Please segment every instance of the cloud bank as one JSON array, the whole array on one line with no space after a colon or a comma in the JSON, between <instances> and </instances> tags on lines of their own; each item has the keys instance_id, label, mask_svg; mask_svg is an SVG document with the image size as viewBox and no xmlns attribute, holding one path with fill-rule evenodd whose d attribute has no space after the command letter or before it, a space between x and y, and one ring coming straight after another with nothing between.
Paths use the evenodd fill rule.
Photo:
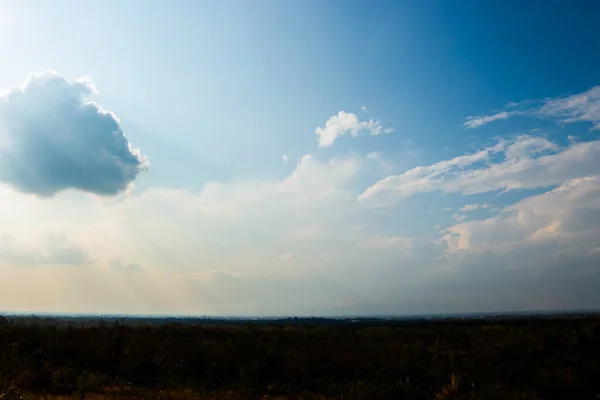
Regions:
<instances>
[{"instance_id":1,"label":"cloud bank","mask_svg":"<svg viewBox=\"0 0 600 400\"><path fill-rule=\"evenodd\" d=\"M78 247L68 243L66 236L60 233L50 233L46 232L36 238L36 243L31 245L25 245L18 240L14 235L7 233L0 236L0 259L15 265L30 267L37 266L56 266L73 265L80 266L90 261L85 251Z\"/></svg>"},{"instance_id":2,"label":"cloud bank","mask_svg":"<svg viewBox=\"0 0 600 400\"><path fill-rule=\"evenodd\" d=\"M18 264L9 259L0 259L0 301L12 309L34 308L40 310L97 311L235 314L288 314L331 313L359 302L387 301L397 289L413 283L420 273L410 271L420 259L434 260L442 251L436 252L430 240L420 240L380 232L356 202L356 182L367 172L381 171L378 161L366 156L352 155L322 160L305 154L287 176L278 180L211 182L198 191L156 188L133 194L117 204L99 202L95 197L75 192L60 193L49 202L0 187L0 200L23 206L7 214L0 208L0 232L13 232L20 249L45 260L48 251L35 247L31 234L55 226L64 232L70 246L84 249L92 263L84 268L49 268L49 262L31 266L33 272L25 274L24 261ZM28 283L35 294L18 293L10 288Z\"/></svg>"},{"instance_id":3,"label":"cloud bank","mask_svg":"<svg viewBox=\"0 0 600 400\"><path fill-rule=\"evenodd\" d=\"M6 309L36 311L264 315L402 314L600 307L600 240L600 140L583 141L529 134L497 140L476 151L403 171L383 154L351 152L334 156L321 152L287 159L287 175L278 179L245 179L208 182L197 190L151 187L114 202L81 192L90 190L58 190L51 200L25 194L17 184L0 186L0 237L0 302ZM52 100L70 98L80 108L90 107L86 97L94 91L89 83L60 80ZM325 128L333 139L372 125L344 115ZM589 103L591 97L554 106L547 114ZM418 197L423 194L453 194L446 205ZM572 118L596 118L574 110L553 116L559 122ZM99 144L86 147L89 158L99 149L106 151L106 136L99 135ZM124 141L129 153L110 150L110 154L137 155L136 168L141 169L143 158ZM72 119L56 118L46 125L77 127ZM121 135L116 118L108 114L109 125ZM486 196L499 192L516 192L490 200ZM14 151L15 142L7 141L1 148ZM91 115L104 115L100 108L93 105ZM400 204L404 207L364 207ZM49 154L56 155L58 150L49 147Z\"/></svg>"},{"instance_id":4,"label":"cloud bank","mask_svg":"<svg viewBox=\"0 0 600 400\"><path fill-rule=\"evenodd\" d=\"M96 91L93 83L87 79L72 81L54 72L32 73L21 86L11 88L0 96L0 180L22 192L48 197L68 189L74 189L106 196L114 195L126 189L148 165L148 159L127 140L115 115L103 109L88 98Z\"/></svg>"}]
</instances>

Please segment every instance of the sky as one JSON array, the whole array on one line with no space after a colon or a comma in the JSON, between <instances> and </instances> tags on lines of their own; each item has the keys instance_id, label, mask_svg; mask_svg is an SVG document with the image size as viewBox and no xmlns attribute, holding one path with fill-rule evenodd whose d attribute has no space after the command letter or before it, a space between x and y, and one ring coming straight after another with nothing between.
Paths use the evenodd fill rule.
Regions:
<instances>
[{"instance_id":1,"label":"sky","mask_svg":"<svg viewBox=\"0 0 600 400\"><path fill-rule=\"evenodd\" d=\"M383 1L243 0L153 2L108 0L100 2L29 0L0 0L0 215L0 311L19 312L264 316L287 315L383 315L600 309L600 55L600 3L592 1Z\"/></svg>"}]
</instances>

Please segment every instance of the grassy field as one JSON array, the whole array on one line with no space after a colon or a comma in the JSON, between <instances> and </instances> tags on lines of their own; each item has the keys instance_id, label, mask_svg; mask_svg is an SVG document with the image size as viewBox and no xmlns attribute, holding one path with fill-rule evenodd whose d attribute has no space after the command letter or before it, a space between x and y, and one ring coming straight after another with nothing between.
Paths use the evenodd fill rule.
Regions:
<instances>
[{"instance_id":1,"label":"grassy field","mask_svg":"<svg viewBox=\"0 0 600 400\"><path fill-rule=\"evenodd\" d=\"M496 322L445 322L405 326L273 326L265 325L207 326L175 323L163 324L130 324L117 323L75 326L44 321L4 320L0 324L0 399L197 399L218 400L261 399L547 399L600 399L600 319L527 320Z\"/></svg>"}]
</instances>

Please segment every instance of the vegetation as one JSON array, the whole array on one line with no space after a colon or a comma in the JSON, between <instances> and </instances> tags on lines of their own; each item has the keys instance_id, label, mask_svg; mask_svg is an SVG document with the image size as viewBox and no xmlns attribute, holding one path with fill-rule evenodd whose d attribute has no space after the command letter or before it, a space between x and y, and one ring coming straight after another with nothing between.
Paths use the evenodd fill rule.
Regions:
<instances>
[{"instance_id":1,"label":"vegetation","mask_svg":"<svg viewBox=\"0 0 600 400\"><path fill-rule=\"evenodd\" d=\"M172 322L159 324L151 323L100 322L76 325L62 321L9 319L0 319L0 399L80 399L86 392L88 398L138 398L236 400L241 399L498 399L591 399L600 397L600 319L577 319L446 322L392 326L361 324L318 325L246 324L218 326Z\"/></svg>"}]
</instances>

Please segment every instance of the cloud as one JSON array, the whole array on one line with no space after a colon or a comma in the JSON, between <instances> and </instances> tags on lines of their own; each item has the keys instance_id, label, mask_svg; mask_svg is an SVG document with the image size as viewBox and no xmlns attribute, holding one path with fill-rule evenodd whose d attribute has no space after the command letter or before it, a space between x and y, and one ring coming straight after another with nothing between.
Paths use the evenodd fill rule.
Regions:
<instances>
[{"instance_id":1,"label":"cloud","mask_svg":"<svg viewBox=\"0 0 600 400\"><path fill-rule=\"evenodd\" d=\"M469 204L465 205L460 208L461 211L466 212L474 211L480 209L487 209L491 206L490 205L485 203L483 204Z\"/></svg>"},{"instance_id":2,"label":"cloud","mask_svg":"<svg viewBox=\"0 0 600 400\"><path fill-rule=\"evenodd\" d=\"M453 213L452 218L453 220L458 222L462 222L462 221L466 220L467 216L466 215L454 214Z\"/></svg>"},{"instance_id":3,"label":"cloud","mask_svg":"<svg viewBox=\"0 0 600 400\"><path fill-rule=\"evenodd\" d=\"M600 129L600 86L595 86L584 92L574 95L566 97L547 100L538 110L539 115L546 117L556 118L562 123L585 122L591 122L593 125L593 129Z\"/></svg>"},{"instance_id":4,"label":"cloud","mask_svg":"<svg viewBox=\"0 0 600 400\"><path fill-rule=\"evenodd\" d=\"M324 160L306 154L285 179L268 181L209 182L199 191L155 189L132 195L117 204L104 206L110 213L105 222L99 221L94 229L87 233L78 233L78 238L86 237L98 247L109 246L115 251L109 258L134 260L148 270L169 266L190 269L206 268L241 272L273 270L277 271L281 264L277 262L279 255L294 253L293 259L301 265L325 265L329 262L336 263L340 258L335 249L344 243L359 242L370 235L370 228L364 225L362 212L356 202L356 182L372 171L378 171L380 167L376 161L364 156L354 155Z\"/></svg>"},{"instance_id":5,"label":"cloud","mask_svg":"<svg viewBox=\"0 0 600 400\"><path fill-rule=\"evenodd\" d=\"M600 129L600 86L595 86L584 92L573 95L547 99L540 101L534 101L528 100L520 102L512 102L506 105L507 111L502 111L490 116L482 116L478 117L472 116L467 117L463 126L470 128L477 128L494 121L506 119L515 116L520 115L554 120L560 123L589 122L592 124L592 129ZM515 110L511 109L519 108Z\"/></svg>"},{"instance_id":6,"label":"cloud","mask_svg":"<svg viewBox=\"0 0 600 400\"><path fill-rule=\"evenodd\" d=\"M358 200L363 203L368 203L376 205L387 205L392 204L404 198L420 193L437 190L441 182L445 181L448 172L457 171L463 171L465 167L468 167L481 162L487 162L490 154L496 154L505 150L505 141L499 141L496 145L476 152L471 154L462 155L449 160L444 160L428 166L419 166L407 171L400 175L392 175L380 180L366 189L359 197Z\"/></svg>"},{"instance_id":7,"label":"cloud","mask_svg":"<svg viewBox=\"0 0 600 400\"><path fill-rule=\"evenodd\" d=\"M57 266L72 265L82 265L88 263L89 259L87 253L77 246L70 244L64 234L56 233L44 233L38 237L35 244L29 245L25 244L18 238L11 234L5 234L0 237L0 259L12 265L23 266L44 266L53 265Z\"/></svg>"},{"instance_id":8,"label":"cloud","mask_svg":"<svg viewBox=\"0 0 600 400\"><path fill-rule=\"evenodd\" d=\"M289 158L288 155L284 154L282 156L282 160L284 164L286 164L289 162Z\"/></svg>"},{"instance_id":9,"label":"cloud","mask_svg":"<svg viewBox=\"0 0 600 400\"><path fill-rule=\"evenodd\" d=\"M417 194L437 191L447 193L476 194L500 190L507 191L537 188L559 184L568 180L600 173L600 164L596 161L600 156L600 140L572 143L563 148L545 138L523 135L511 141L500 141L495 145L470 154L439 162L429 166L420 166L399 175L391 175L379 181L368 188L359 196L359 201L375 206L382 206L395 204L406 198ZM494 162L489 155L505 154L502 160Z\"/></svg>"},{"instance_id":10,"label":"cloud","mask_svg":"<svg viewBox=\"0 0 600 400\"><path fill-rule=\"evenodd\" d=\"M285 179L266 181L213 182L196 191L157 188L136 193L117 204L105 205L82 193L65 192L47 202L0 187L0 201L24 206L11 212L0 209L0 231L13 231L22 254L45 253L49 240L28 239L32 233L56 223L65 234L56 243L81 248L88 257L85 267L35 268L35 274L26 273L35 262L17 264L5 259L0 264L0 302L8 309L73 312L124 312L137 313L269 315L302 314L458 312L592 304L598 296L585 300L581 295L600 281L591 269L598 259L592 250L600 245L598 241L600 186L596 177L569 181L556 188L505 207L495 217L458 223L431 238L410 237L397 232L397 214L372 212L357 205L355 188L365 170L379 167L366 156L352 155L325 160L305 155ZM377 217L390 222L385 225L373 222ZM132 265L144 265L144 273L140 271Z\"/></svg>"},{"instance_id":11,"label":"cloud","mask_svg":"<svg viewBox=\"0 0 600 400\"><path fill-rule=\"evenodd\" d=\"M493 115L487 116L468 116L463 126L470 128L477 128L486 124L494 121L507 119L511 116L516 114L515 110L511 112L503 111Z\"/></svg>"},{"instance_id":12,"label":"cloud","mask_svg":"<svg viewBox=\"0 0 600 400\"><path fill-rule=\"evenodd\" d=\"M0 302L6 309L73 312L105 312L258 315L453 312L538 308L600 304L597 286L600 281L599 257L600 195L600 141L554 141L542 136L525 135L507 140L502 139L476 151L391 175L399 166L386 160L382 153L349 154L328 158L320 152L295 159L287 176L280 179L247 179L208 182L197 190L154 188L135 191L117 202L71 190L62 191L49 199L40 199L0 185L0 213L0 239L0 259ZM391 209L374 209L363 205L390 205L422 193L481 193L543 187L545 192L481 214L494 216L476 220L480 213L464 214L490 207L477 198L446 209L454 220L449 228L434 232L429 228L438 222L424 210L447 206L418 200L424 214L416 215L412 204ZM353 134L352 124L343 125L342 134ZM361 131L370 131L357 119Z\"/></svg>"},{"instance_id":13,"label":"cloud","mask_svg":"<svg viewBox=\"0 0 600 400\"><path fill-rule=\"evenodd\" d=\"M110 267L114 269L115 270L128 273L134 273L136 274L145 272L143 268L137 264L133 263L125 264L120 260L118 259L114 259L110 261Z\"/></svg>"},{"instance_id":14,"label":"cloud","mask_svg":"<svg viewBox=\"0 0 600 400\"><path fill-rule=\"evenodd\" d=\"M381 126L380 122L372 120L366 121L360 121L356 114L341 111L336 115L332 116L325 124L324 128L319 127L315 130L315 134L319 136L319 147L326 147L331 146L338 137L348 134L355 138L360 132L365 132L371 135L376 136L382 134L387 134L393 132L393 128L386 128Z\"/></svg>"},{"instance_id":15,"label":"cloud","mask_svg":"<svg viewBox=\"0 0 600 400\"><path fill-rule=\"evenodd\" d=\"M50 200L40 199L0 186L0 202L23 206L9 210L0 209L0 232L17 232L20 245L25 252L38 242L32 234L50 226L65 233L69 244L83 248L90 261L87 266L52 275L39 268L39 276L26 277L19 266L6 260L0 263L0 302L8 307L29 307L39 310L60 310L64 312L146 312L238 314L248 313L269 314L312 313L313 308L331 310L363 301L383 301L394 297L398 289L412 284L424 272L417 267L423 260L432 261L443 252L429 239L405 238L395 231L395 223L390 220L390 230L383 233L370 212L357 205L357 182L381 171L380 163L366 155L351 154L329 159L309 155L303 156L286 177L275 180L245 180L206 183L199 191L155 188L137 192L117 203L100 202L96 197L73 191L60 193ZM26 283L37 294L19 293L9 288ZM144 266L141 274L131 265Z\"/></svg>"},{"instance_id":16,"label":"cloud","mask_svg":"<svg viewBox=\"0 0 600 400\"><path fill-rule=\"evenodd\" d=\"M444 231L441 243L447 246L447 254L444 259L445 271L437 277L436 282L448 282L441 295L451 299L455 305L461 295L466 302L470 298L486 299L491 302L482 308L527 309L549 310L566 309L588 309L600 306L600 297L595 288L600 282L599 254L600 216L600 176L572 179L555 188L504 207L499 214L490 218L459 223ZM515 300L510 306L509 298Z\"/></svg>"},{"instance_id":17,"label":"cloud","mask_svg":"<svg viewBox=\"0 0 600 400\"><path fill-rule=\"evenodd\" d=\"M49 197L67 189L74 189L101 195L114 195L126 189L147 166L149 160L128 142L115 115L103 109L89 98L96 90L92 82L85 78L72 81L54 72L32 73L22 85L10 89L0 97L0 180L23 192Z\"/></svg>"},{"instance_id":18,"label":"cloud","mask_svg":"<svg viewBox=\"0 0 600 400\"><path fill-rule=\"evenodd\" d=\"M600 175L567 181L558 187L539 195L528 197L512 205L507 206L496 216L483 220L470 221L450 227L443 239L447 242L449 251L495 251L505 252L524 247L529 248L550 243L557 244L569 244L575 242L581 245L587 243L591 250L596 245L600 227Z\"/></svg>"},{"instance_id":19,"label":"cloud","mask_svg":"<svg viewBox=\"0 0 600 400\"><path fill-rule=\"evenodd\" d=\"M504 151L506 162L517 162L528 157L555 152L561 149L559 145L550 141L544 137L536 136L523 135L514 140Z\"/></svg>"},{"instance_id":20,"label":"cloud","mask_svg":"<svg viewBox=\"0 0 600 400\"><path fill-rule=\"evenodd\" d=\"M363 106L362 105L361 110L366 113L367 111L368 113L368 108L365 106Z\"/></svg>"}]
</instances>

